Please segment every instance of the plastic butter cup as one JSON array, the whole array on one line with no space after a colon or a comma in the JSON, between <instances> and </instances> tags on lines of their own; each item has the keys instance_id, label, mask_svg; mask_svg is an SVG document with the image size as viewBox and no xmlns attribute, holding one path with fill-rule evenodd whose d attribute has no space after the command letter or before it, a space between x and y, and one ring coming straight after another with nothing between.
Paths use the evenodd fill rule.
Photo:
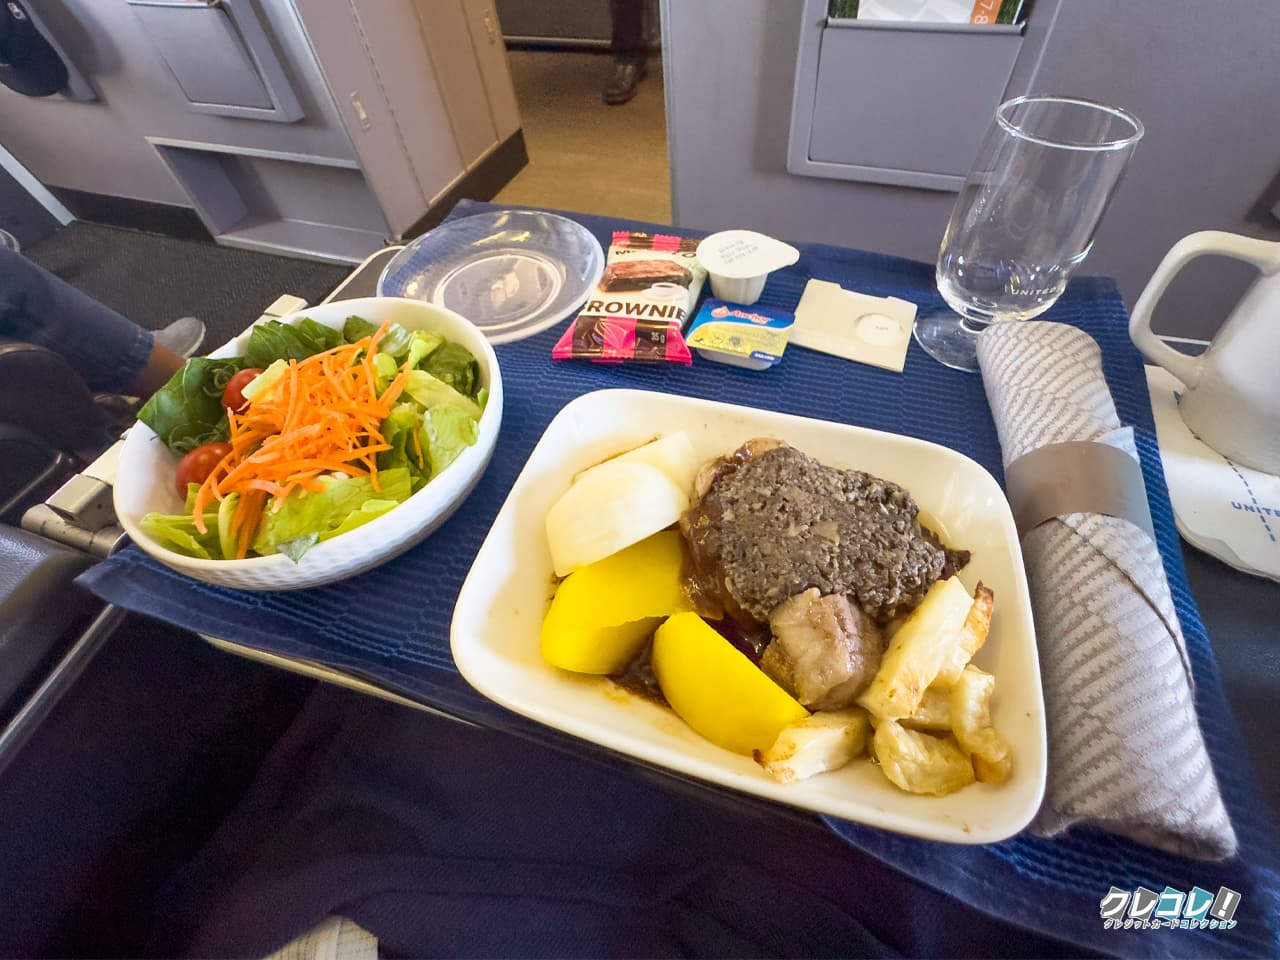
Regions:
<instances>
[{"instance_id":1,"label":"plastic butter cup","mask_svg":"<svg viewBox=\"0 0 1280 960\"><path fill-rule=\"evenodd\" d=\"M760 233L747 230L727 230L710 235L701 241L697 248L697 259L707 269L712 291L717 298L746 306L753 304L759 299L770 272L796 263L800 253L795 247Z\"/></svg>"},{"instance_id":2,"label":"plastic butter cup","mask_svg":"<svg viewBox=\"0 0 1280 960\"><path fill-rule=\"evenodd\" d=\"M752 370L764 370L781 361L795 316L787 311L763 307L755 308L709 298L699 311L687 334L687 344L704 359Z\"/></svg>"}]
</instances>

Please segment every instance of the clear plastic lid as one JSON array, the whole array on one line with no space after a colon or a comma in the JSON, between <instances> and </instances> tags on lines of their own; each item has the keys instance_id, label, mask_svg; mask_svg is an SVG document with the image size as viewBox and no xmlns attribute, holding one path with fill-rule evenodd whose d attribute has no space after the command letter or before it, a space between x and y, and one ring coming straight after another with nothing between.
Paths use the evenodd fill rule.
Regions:
<instances>
[{"instance_id":1,"label":"clear plastic lid","mask_svg":"<svg viewBox=\"0 0 1280 960\"><path fill-rule=\"evenodd\" d=\"M524 338L552 326L574 313L598 283L604 270L604 253L593 235L580 224L561 216L535 211L505 210L485 213L446 222L409 244L388 263L378 283L377 295L416 298L455 311L479 327L494 344Z\"/></svg>"}]
</instances>

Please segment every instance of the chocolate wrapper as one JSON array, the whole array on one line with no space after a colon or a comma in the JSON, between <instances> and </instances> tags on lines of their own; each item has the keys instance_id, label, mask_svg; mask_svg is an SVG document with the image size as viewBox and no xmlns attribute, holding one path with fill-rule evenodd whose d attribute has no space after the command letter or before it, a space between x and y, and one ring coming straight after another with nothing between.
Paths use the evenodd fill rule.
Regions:
<instances>
[{"instance_id":1,"label":"chocolate wrapper","mask_svg":"<svg viewBox=\"0 0 1280 960\"><path fill-rule=\"evenodd\" d=\"M689 364L693 361L681 331L697 299L707 272L696 259L697 240L627 231L615 231L608 253L606 267L600 282L577 317L553 348L553 360L582 359L598 362L675 362Z\"/></svg>"}]
</instances>

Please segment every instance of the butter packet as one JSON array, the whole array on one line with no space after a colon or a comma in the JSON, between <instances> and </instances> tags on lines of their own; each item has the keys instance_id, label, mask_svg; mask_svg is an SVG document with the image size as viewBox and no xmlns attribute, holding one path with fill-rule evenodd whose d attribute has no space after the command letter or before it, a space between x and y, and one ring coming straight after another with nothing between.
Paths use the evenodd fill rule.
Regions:
<instances>
[{"instance_id":1,"label":"butter packet","mask_svg":"<svg viewBox=\"0 0 1280 960\"><path fill-rule=\"evenodd\" d=\"M698 312L686 335L686 344L705 359L754 370L766 369L781 361L795 315L784 310L756 305L746 306L709 298Z\"/></svg>"}]
</instances>

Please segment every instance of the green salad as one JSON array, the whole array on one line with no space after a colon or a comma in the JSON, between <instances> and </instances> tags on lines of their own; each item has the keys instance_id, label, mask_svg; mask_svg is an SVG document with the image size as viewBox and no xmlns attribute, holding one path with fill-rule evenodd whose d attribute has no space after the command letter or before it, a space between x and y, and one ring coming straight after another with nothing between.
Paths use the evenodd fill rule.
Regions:
<instances>
[{"instance_id":1,"label":"green salad","mask_svg":"<svg viewBox=\"0 0 1280 960\"><path fill-rule=\"evenodd\" d=\"M202 559L232 559L281 553L297 561L314 545L380 517L430 482L478 438L480 420L487 398L476 359L467 349L437 334L391 324L380 327L353 315L339 332L307 318L294 326L271 320L253 327L243 356L223 359L193 358L143 406L138 417L180 458L174 488L186 502L183 514L146 514L140 525L151 538L178 553Z\"/></svg>"}]
</instances>

